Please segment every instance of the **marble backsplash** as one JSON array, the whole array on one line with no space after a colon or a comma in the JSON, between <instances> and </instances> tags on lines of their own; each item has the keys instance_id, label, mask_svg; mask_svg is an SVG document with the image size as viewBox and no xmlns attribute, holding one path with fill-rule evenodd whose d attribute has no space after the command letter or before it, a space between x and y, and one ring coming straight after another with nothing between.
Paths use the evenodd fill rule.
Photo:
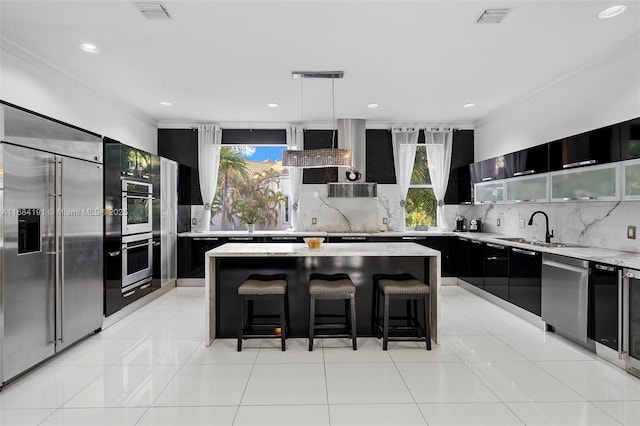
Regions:
<instances>
[{"instance_id":1,"label":"marble backsplash","mask_svg":"<svg viewBox=\"0 0 640 426\"><path fill-rule=\"evenodd\" d=\"M543 215L535 215L532 227L527 224L533 212L540 210L549 215L549 227L554 233L553 241L577 244L640 253L640 239L627 239L627 226L635 226L640 228L640 201L626 201L622 202L597 202L524 204L461 206L451 206L468 219L479 218L483 221L483 231L493 233L539 240L545 240L545 221ZM500 219L500 226L496 225Z\"/></svg>"}]
</instances>

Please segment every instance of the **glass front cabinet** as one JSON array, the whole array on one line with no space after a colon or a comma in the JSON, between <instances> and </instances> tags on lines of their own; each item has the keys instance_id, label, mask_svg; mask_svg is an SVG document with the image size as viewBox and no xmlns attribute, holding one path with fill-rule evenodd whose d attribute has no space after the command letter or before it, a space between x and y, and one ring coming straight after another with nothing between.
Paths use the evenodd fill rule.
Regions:
<instances>
[{"instance_id":1,"label":"glass front cabinet","mask_svg":"<svg viewBox=\"0 0 640 426\"><path fill-rule=\"evenodd\" d=\"M592 166L550 173L551 201L556 202L579 201L616 201L620 199L619 182L619 168L617 163L611 163L602 165Z\"/></svg>"},{"instance_id":2,"label":"glass front cabinet","mask_svg":"<svg viewBox=\"0 0 640 426\"><path fill-rule=\"evenodd\" d=\"M549 202L548 188L548 173L538 175L512 178L505 181L506 197L506 202L509 203L532 203Z\"/></svg>"},{"instance_id":3,"label":"glass front cabinet","mask_svg":"<svg viewBox=\"0 0 640 426\"><path fill-rule=\"evenodd\" d=\"M622 196L622 200L640 200L640 159L633 159L635 160L626 161L621 163Z\"/></svg>"},{"instance_id":4,"label":"glass front cabinet","mask_svg":"<svg viewBox=\"0 0 640 426\"><path fill-rule=\"evenodd\" d=\"M495 203L500 204L504 203L505 198L504 181L476 183L474 186L474 204L488 204Z\"/></svg>"}]
</instances>

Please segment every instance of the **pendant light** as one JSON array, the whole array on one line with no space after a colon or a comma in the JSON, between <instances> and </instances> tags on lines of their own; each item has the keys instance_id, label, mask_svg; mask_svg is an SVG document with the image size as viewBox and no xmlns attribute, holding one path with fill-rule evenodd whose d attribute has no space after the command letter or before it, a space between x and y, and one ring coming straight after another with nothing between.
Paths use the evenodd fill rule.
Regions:
<instances>
[{"instance_id":1,"label":"pendant light","mask_svg":"<svg viewBox=\"0 0 640 426\"><path fill-rule=\"evenodd\" d=\"M335 117L335 90L334 86L335 78L343 78L343 71L313 72L293 71L292 75L294 79L315 78L320 78L331 79L332 99L332 121L333 125L332 144L332 148L293 150L287 150L283 151L283 166L291 167L312 168L339 167L352 167L352 152L348 149L340 149L335 146L335 136L337 124ZM302 102L303 98L302 81L301 82L301 125L302 123Z\"/></svg>"}]
</instances>

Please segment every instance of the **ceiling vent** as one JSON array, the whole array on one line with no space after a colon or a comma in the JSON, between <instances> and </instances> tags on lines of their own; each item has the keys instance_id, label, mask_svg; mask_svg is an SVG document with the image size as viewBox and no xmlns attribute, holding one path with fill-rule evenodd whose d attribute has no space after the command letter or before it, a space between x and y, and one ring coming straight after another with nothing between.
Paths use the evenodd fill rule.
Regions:
<instances>
[{"instance_id":1,"label":"ceiling vent","mask_svg":"<svg viewBox=\"0 0 640 426\"><path fill-rule=\"evenodd\" d=\"M483 23L496 24L501 23L503 19L507 16L511 9L488 9L483 12L483 14L478 18L477 23Z\"/></svg>"},{"instance_id":2,"label":"ceiling vent","mask_svg":"<svg viewBox=\"0 0 640 426\"><path fill-rule=\"evenodd\" d=\"M136 2L136 6L147 19L155 19L153 20L162 19L171 19L166 8L160 3L154 2Z\"/></svg>"}]
</instances>

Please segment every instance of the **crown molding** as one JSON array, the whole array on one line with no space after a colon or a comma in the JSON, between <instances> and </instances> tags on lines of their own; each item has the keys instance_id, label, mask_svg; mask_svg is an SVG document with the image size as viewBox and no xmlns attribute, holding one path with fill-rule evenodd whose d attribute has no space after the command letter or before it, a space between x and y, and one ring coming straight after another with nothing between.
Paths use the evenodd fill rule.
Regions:
<instances>
[{"instance_id":1,"label":"crown molding","mask_svg":"<svg viewBox=\"0 0 640 426\"><path fill-rule=\"evenodd\" d=\"M86 93L92 96L96 96L102 100L121 110L124 110L136 118L154 127L158 125L158 121L154 118L143 111L133 106L120 96L109 91L98 89L93 86L86 83L75 75L34 54L15 43L5 38L0 38L0 50L6 53L11 54L17 57L39 69L55 77L67 80Z\"/></svg>"},{"instance_id":2,"label":"crown molding","mask_svg":"<svg viewBox=\"0 0 640 426\"><path fill-rule=\"evenodd\" d=\"M619 56L623 56L629 53L638 55L640 48L640 30L621 41L610 49L605 50L602 54L596 56L582 65L532 90L514 98L510 101L496 108L474 122L475 127L481 127L498 119L507 111L517 106L540 96L569 80L583 73L595 68L612 59Z\"/></svg>"}]
</instances>

